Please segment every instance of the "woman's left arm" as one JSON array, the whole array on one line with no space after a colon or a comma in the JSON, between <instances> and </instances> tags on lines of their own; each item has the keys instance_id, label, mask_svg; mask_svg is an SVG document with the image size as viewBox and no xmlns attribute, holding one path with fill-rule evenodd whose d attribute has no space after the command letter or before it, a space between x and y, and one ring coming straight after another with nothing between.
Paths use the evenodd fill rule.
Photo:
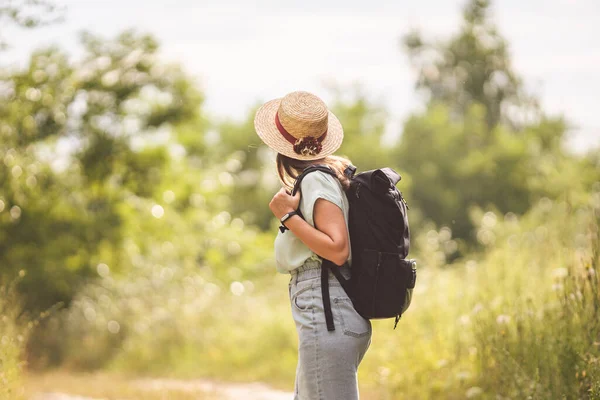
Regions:
<instances>
[{"instance_id":1,"label":"woman's left arm","mask_svg":"<svg viewBox=\"0 0 600 400\"><path fill-rule=\"evenodd\" d=\"M308 248L321 257L327 259L340 266L346 262L349 256L348 232L343 213L339 206L320 197L315 203L313 213L315 228L298 216L293 216L285 221L285 226L297 236ZM294 196L289 195L283 188L272 199L269 206L275 216L280 219L288 212L298 209L300 198L299 192Z\"/></svg>"}]
</instances>

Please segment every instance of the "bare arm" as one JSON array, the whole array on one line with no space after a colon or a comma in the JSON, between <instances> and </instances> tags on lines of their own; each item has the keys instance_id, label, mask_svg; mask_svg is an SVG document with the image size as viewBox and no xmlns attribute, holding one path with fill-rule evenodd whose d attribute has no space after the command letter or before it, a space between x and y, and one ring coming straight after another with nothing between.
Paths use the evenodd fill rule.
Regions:
<instances>
[{"instance_id":1,"label":"bare arm","mask_svg":"<svg viewBox=\"0 0 600 400\"><path fill-rule=\"evenodd\" d=\"M327 259L338 265L343 265L347 260L349 256L349 248L347 228L342 210L338 206L327 200L320 198L315 202L313 213L315 223L315 227L311 226L308 222L298 216L294 216L287 220L285 224L305 245L315 253L323 258ZM287 194L284 190L280 190L274 197L270 204L270 207L276 217L279 219L288 212L297 209L299 202L299 194L293 197Z\"/></svg>"},{"instance_id":2,"label":"bare arm","mask_svg":"<svg viewBox=\"0 0 600 400\"><path fill-rule=\"evenodd\" d=\"M321 257L329 260L338 265L343 265L349 257L349 249L346 223L341 209L336 205L326 200L319 198L316 202L314 208L314 214L315 228L298 216L294 216L286 221L285 225L308 247L314 252Z\"/></svg>"}]
</instances>

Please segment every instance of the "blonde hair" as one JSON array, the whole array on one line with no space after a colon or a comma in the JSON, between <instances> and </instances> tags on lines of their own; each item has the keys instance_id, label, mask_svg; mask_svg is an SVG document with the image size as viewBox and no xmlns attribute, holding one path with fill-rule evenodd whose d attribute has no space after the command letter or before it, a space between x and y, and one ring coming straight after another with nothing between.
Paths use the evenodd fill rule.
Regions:
<instances>
[{"instance_id":1,"label":"blonde hair","mask_svg":"<svg viewBox=\"0 0 600 400\"><path fill-rule=\"evenodd\" d=\"M280 182L287 190L291 192L293 188L296 179L306 167L315 164L321 164L326 165L333 169L344 190L349 189L350 181L344 174L344 170L353 163L347 158L334 155L329 155L321 159L315 160L302 160L294 159L278 153L276 158L277 170Z\"/></svg>"}]
</instances>

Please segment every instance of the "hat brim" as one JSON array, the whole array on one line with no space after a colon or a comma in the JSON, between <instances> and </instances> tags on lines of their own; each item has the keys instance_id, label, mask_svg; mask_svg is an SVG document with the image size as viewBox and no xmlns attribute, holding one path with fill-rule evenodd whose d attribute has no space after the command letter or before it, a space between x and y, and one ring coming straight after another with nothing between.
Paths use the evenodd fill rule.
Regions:
<instances>
[{"instance_id":1,"label":"hat brim","mask_svg":"<svg viewBox=\"0 0 600 400\"><path fill-rule=\"evenodd\" d=\"M341 124L337 117L330 111L328 111L328 127L326 136L321 143L322 147L321 151L315 155L302 155L295 152L292 145L279 131L275 122L275 117L282 99L278 98L270 101L261 106L256 113L254 121L255 130L263 142L269 147L279 153L294 159L303 160L312 160L319 159L332 154L341 146L343 139L343 129Z\"/></svg>"}]
</instances>

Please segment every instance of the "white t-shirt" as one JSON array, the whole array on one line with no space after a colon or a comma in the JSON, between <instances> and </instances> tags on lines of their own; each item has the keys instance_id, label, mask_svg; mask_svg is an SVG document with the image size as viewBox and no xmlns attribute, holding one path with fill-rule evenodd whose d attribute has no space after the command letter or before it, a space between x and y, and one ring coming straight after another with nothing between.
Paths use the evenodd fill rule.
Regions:
<instances>
[{"instance_id":1,"label":"white t-shirt","mask_svg":"<svg viewBox=\"0 0 600 400\"><path fill-rule=\"evenodd\" d=\"M343 212L347 228L348 226L348 217L349 205L348 200L340 182L334 177L326 173L319 171L315 171L308 174L303 178L300 188L301 193L300 210L305 220L314 227L313 210L317 199L322 198L336 204ZM279 231L274 243L276 266L278 272L286 274L302 265L308 259L320 260L320 257L313 252L289 229L284 232ZM347 262L351 265L351 251ZM348 241L350 246L350 237L348 232Z\"/></svg>"}]
</instances>

